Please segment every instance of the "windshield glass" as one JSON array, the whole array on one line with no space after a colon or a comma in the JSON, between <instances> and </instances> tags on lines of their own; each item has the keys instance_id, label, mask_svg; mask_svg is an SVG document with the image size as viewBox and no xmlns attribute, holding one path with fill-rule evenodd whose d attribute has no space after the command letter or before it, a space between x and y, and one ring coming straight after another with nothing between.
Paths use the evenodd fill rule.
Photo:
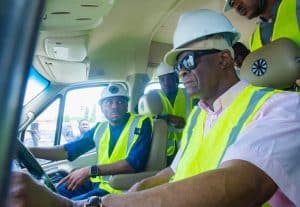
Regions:
<instances>
[{"instance_id":1,"label":"windshield glass","mask_svg":"<svg viewBox=\"0 0 300 207\"><path fill-rule=\"evenodd\" d=\"M26 88L24 101L23 104L24 105L26 104L42 91L49 85L49 81L42 76L32 67L30 69L29 76L27 82Z\"/></svg>"}]
</instances>

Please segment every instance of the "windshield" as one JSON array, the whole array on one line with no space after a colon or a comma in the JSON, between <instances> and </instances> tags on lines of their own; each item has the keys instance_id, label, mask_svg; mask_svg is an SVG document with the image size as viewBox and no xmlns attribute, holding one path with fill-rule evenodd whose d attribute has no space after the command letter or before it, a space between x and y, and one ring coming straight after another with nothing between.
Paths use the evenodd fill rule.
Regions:
<instances>
[{"instance_id":1,"label":"windshield","mask_svg":"<svg viewBox=\"0 0 300 207\"><path fill-rule=\"evenodd\" d=\"M23 104L24 105L26 104L42 91L49 85L49 81L42 76L31 66L28 79L27 82L26 88L24 101Z\"/></svg>"}]
</instances>

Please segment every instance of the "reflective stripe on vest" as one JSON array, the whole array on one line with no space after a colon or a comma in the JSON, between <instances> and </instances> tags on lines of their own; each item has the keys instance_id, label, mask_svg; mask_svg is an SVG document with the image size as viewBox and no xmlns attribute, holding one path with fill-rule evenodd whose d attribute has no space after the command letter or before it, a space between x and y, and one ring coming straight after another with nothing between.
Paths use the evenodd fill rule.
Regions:
<instances>
[{"instance_id":1,"label":"reflective stripe on vest","mask_svg":"<svg viewBox=\"0 0 300 207\"><path fill-rule=\"evenodd\" d=\"M191 110L191 108L192 102L189 96L186 91L187 90L183 90L182 88L183 95L184 93L185 101L185 116L186 120L189 115Z\"/></svg>"},{"instance_id":2,"label":"reflective stripe on vest","mask_svg":"<svg viewBox=\"0 0 300 207\"><path fill-rule=\"evenodd\" d=\"M188 116L190 112L191 104L191 100L187 93L186 93L184 89L178 87L178 91L173 106L172 105L167 97L163 92L164 91L159 91L158 93L160 97L162 102L163 108L162 114L169 114L176 115L182 117L186 119ZM167 150L167 154L169 157L173 156L176 152L175 153L176 145L176 141L180 141L182 134L182 129L176 129L173 127L168 127L168 135ZM185 108L181 107L185 105Z\"/></svg>"},{"instance_id":3,"label":"reflective stripe on vest","mask_svg":"<svg viewBox=\"0 0 300 207\"><path fill-rule=\"evenodd\" d=\"M99 123L99 124L96 129L94 135L94 142L96 147L97 153L98 154L99 145L100 141L100 139L104 133L104 132L106 129L108 125L108 122L103 122L105 123Z\"/></svg>"},{"instance_id":4,"label":"reflective stripe on vest","mask_svg":"<svg viewBox=\"0 0 300 207\"><path fill-rule=\"evenodd\" d=\"M143 122L148 116L143 116L132 114L130 112L130 116L124 128L121 133L115 146L110 157L108 154L109 148L110 134L109 123L103 123L98 125L95 131L94 138L95 144L97 148L98 165L105 164L110 164L122 160L126 159L132 147L137 140L138 139ZM99 182L99 188L103 189L110 193L119 193L123 191L112 188L108 183L110 176L98 176L95 178L90 178L91 182Z\"/></svg>"},{"instance_id":5,"label":"reflective stripe on vest","mask_svg":"<svg viewBox=\"0 0 300 207\"><path fill-rule=\"evenodd\" d=\"M192 112L191 116L194 117L194 114L198 113L197 118L189 119L187 123L188 132L183 132L182 147L183 151L182 156L178 164L175 175L173 176L172 181L177 181L186 178L217 168L221 161L227 148L235 142L240 132L252 119L256 113L268 98L277 91L271 89L256 87L249 85L242 91L228 108L223 112L214 125L206 135L204 135L204 129L206 117L206 111L195 108Z\"/></svg>"},{"instance_id":6,"label":"reflective stripe on vest","mask_svg":"<svg viewBox=\"0 0 300 207\"><path fill-rule=\"evenodd\" d=\"M282 0L277 11L276 18L274 24L273 31L271 39L271 41L284 37L294 41L299 47L300 45L300 33L298 24L297 13L297 0ZM261 34L260 25L258 25L255 31L252 35L249 40L249 46L251 51L258 49L264 45L262 45Z\"/></svg>"}]
</instances>

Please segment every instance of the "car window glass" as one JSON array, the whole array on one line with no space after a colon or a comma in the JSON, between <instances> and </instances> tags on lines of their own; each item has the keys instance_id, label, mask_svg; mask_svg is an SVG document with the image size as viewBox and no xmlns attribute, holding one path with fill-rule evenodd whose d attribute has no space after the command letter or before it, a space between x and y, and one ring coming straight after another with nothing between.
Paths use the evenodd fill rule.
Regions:
<instances>
[{"instance_id":1,"label":"car window glass","mask_svg":"<svg viewBox=\"0 0 300 207\"><path fill-rule=\"evenodd\" d=\"M101 94L103 89L104 89L105 85L101 85L103 86L91 87L70 90L66 95L65 108L63 117L63 121L61 133L61 144L69 142L80 137L88 128L92 128L97 122L101 121L105 121L105 118L102 112L98 103ZM83 125L82 134L81 129L79 125L80 121L84 121Z\"/></svg>"},{"instance_id":2,"label":"car window glass","mask_svg":"<svg viewBox=\"0 0 300 207\"><path fill-rule=\"evenodd\" d=\"M44 110L26 129L24 139L24 144L29 147L36 146L42 147L46 147L53 146L55 141L55 136L57 123L59 108L60 99L56 99L53 103Z\"/></svg>"}]
</instances>

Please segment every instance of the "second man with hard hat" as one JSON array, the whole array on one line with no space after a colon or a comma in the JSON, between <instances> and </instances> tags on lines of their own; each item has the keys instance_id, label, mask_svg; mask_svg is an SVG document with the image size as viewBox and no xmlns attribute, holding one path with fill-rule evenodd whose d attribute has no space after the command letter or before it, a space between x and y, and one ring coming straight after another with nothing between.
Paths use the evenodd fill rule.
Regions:
<instances>
[{"instance_id":1,"label":"second man with hard hat","mask_svg":"<svg viewBox=\"0 0 300 207\"><path fill-rule=\"evenodd\" d=\"M158 76L159 82L162 89L157 91L152 91L152 93L158 93L160 97L163 106L163 110L161 114L161 118L164 118L167 122L169 126L167 155L168 157L167 164L170 165L179 147L179 143L181 139L182 133L182 129L184 128L186 120L190 112L192 103L191 99L186 92L184 88L178 88L179 83L179 79L178 75L174 72L173 68L163 63L158 66L156 75Z\"/></svg>"}]
</instances>

